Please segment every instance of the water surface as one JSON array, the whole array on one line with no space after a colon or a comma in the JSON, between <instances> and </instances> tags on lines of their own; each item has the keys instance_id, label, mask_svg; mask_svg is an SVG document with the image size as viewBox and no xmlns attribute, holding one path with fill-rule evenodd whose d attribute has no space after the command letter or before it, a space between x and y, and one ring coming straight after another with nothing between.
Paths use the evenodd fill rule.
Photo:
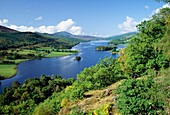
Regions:
<instances>
[{"instance_id":1,"label":"water surface","mask_svg":"<svg viewBox=\"0 0 170 115\"><path fill-rule=\"evenodd\" d=\"M70 78L75 78L76 80L76 75L83 71L85 67L89 67L96 64L100 59L100 58L103 59L106 57L104 56L117 58L119 54L115 54L113 55L106 51L95 51L95 47L99 46L106 45L108 41L92 41L85 43L80 43L71 49L80 50L78 54L75 54L62 57L47 58L32 60L20 63L21 64L18 64L17 72L16 76L12 77L13 78L3 80L1 81L0 92L1 93L3 89L3 87L11 86L13 81L18 81L22 84L25 79L36 77L40 77L42 74L47 75L62 75L62 77L67 79ZM77 57L75 56L80 56L82 60L78 61L72 61ZM125 45L118 45L118 49L126 47Z\"/></svg>"}]
</instances>

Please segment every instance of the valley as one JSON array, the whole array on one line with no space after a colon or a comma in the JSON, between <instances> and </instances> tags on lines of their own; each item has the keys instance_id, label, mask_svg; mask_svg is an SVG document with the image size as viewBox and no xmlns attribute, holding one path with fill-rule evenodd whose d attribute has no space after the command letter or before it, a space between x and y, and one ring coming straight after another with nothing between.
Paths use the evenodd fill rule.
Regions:
<instances>
[{"instance_id":1,"label":"valley","mask_svg":"<svg viewBox=\"0 0 170 115\"><path fill-rule=\"evenodd\" d=\"M117 1L100 1L95 0L91 1L72 1L74 0L32 2L28 1L7 1L2 1L0 16L4 18L0 20L0 114L5 115L166 115L170 114L170 66L170 31L170 0L165 0L141 1L136 1L130 2L125 0ZM7 8L8 5L12 8Z\"/></svg>"}]
</instances>

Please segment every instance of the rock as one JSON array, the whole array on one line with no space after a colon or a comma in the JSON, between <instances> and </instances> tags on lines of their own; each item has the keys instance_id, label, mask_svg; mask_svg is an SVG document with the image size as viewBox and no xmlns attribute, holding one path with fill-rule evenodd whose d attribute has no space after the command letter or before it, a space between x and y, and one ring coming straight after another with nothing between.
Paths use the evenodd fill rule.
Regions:
<instances>
[{"instance_id":1,"label":"rock","mask_svg":"<svg viewBox=\"0 0 170 115\"><path fill-rule=\"evenodd\" d=\"M116 97L114 96L112 96L112 98L111 102L112 102L116 101Z\"/></svg>"},{"instance_id":2,"label":"rock","mask_svg":"<svg viewBox=\"0 0 170 115\"><path fill-rule=\"evenodd\" d=\"M110 95L110 91L112 90L106 89L105 89L103 97L104 96L105 97Z\"/></svg>"}]
</instances>

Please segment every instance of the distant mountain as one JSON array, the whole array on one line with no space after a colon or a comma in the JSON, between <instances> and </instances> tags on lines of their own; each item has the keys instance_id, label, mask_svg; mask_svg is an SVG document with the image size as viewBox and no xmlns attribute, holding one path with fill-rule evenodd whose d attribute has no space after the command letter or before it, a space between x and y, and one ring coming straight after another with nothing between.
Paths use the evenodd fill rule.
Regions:
<instances>
[{"instance_id":1,"label":"distant mountain","mask_svg":"<svg viewBox=\"0 0 170 115\"><path fill-rule=\"evenodd\" d=\"M0 32L3 33L9 33L18 32L18 31L5 27L0 25Z\"/></svg>"},{"instance_id":2,"label":"distant mountain","mask_svg":"<svg viewBox=\"0 0 170 115\"><path fill-rule=\"evenodd\" d=\"M130 41L134 36L135 38L136 32L130 32L132 33L121 34L123 35L118 35L106 38L108 40L112 40L106 44L115 45L124 44L128 44L132 42Z\"/></svg>"},{"instance_id":3,"label":"distant mountain","mask_svg":"<svg viewBox=\"0 0 170 115\"><path fill-rule=\"evenodd\" d=\"M86 42L89 40L85 40L76 38L71 34L72 35L66 35L60 34L56 35L58 34L52 34L42 33L38 33L38 34L46 36L52 38L53 38L57 39L55 38L60 39L72 41L82 42ZM68 34L70 34L69 32ZM66 31L66 33L67 33L67 32Z\"/></svg>"},{"instance_id":4,"label":"distant mountain","mask_svg":"<svg viewBox=\"0 0 170 115\"><path fill-rule=\"evenodd\" d=\"M70 37L72 37L76 36L68 32L64 31L63 31L61 32L54 33L54 35L57 35Z\"/></svg>"},{"instance_id":5,"label":"distant mountain","mask_svg":"<svg viewBox=\"0 0 170 115\"><path fill-rule=\"evenodd\" d=\"M85 35L74 35L68 32L64 31L60 32L54 33L54 35L66 36L67 37L75 38L83 40L102 40L103 38L91 36Z\"/></svg>"},{"instance_id":6,"label":"distant mountain","mask_svg":"<svg viewBox=\"0 0 170 115\"><path fill-rule=\"evenodd\" d=\"M124 34L123 34L109 37L104 39L109 40L117 40L123 39L127 38L125 39L130 39L135 36L137 32L132 32Z\"/></svg>"}]
</instances>

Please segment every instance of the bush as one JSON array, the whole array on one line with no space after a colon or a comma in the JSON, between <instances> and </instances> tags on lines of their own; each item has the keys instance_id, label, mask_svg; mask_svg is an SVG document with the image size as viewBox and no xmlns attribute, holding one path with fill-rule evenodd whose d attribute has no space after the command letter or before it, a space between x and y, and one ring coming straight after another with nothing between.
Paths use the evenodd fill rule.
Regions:
<instances>
[{"instance_id":1,"label":"bush","mask_svg":"<svg viewBox=\"0 0 170 115\"><path fill-rule=\"evenodd\" d=\"M116 102L117 104L118 111L122 114L154 114L163 113L165 112L164 108L164 104L165 105L162 97L162 93L158 90L157 85L154 81L153 79L149 78L147 79L134 79L124 80L119 86L116 91L117 94L121 94L118 97Z\"/></svg>"}]
</instances>

